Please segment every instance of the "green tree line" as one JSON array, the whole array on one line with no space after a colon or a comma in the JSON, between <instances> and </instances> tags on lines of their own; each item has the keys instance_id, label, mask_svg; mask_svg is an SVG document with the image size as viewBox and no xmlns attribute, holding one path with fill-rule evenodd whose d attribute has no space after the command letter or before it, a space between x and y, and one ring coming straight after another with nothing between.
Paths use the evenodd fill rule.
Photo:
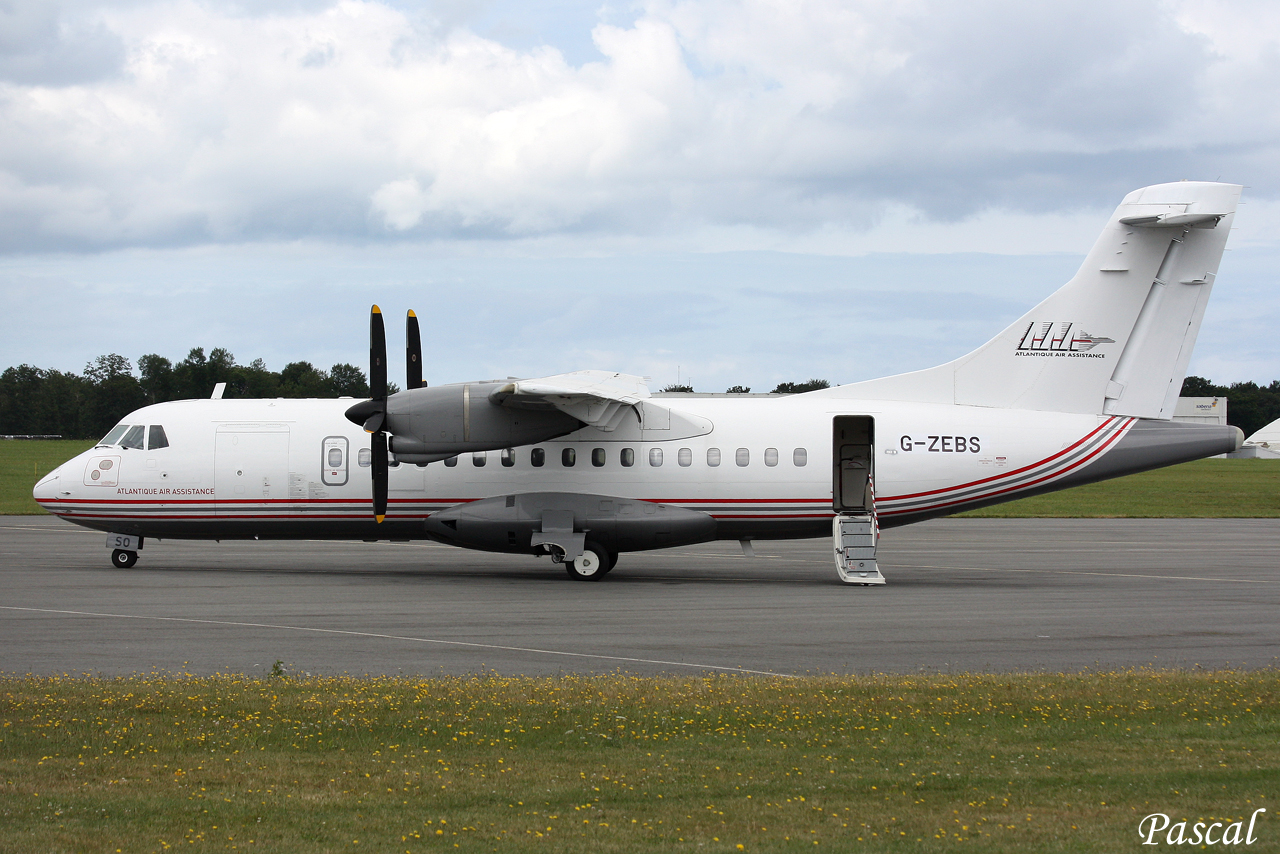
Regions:
<instances>
[{"instance_id":1,"label":"green tree line","mask_svg":"<svg viewBox=\"0 0 1280 854\"><path fill-rule=\"evenodd\" d=\"M103 435L126 414L145 405L179 399L208 398L217 383L226 383L224 398L271 398L368 397L369 391L364 371L354 365L339 363L326 372L304 361L290 363L278 372L269 370L261 358L240 366L228 350L216 347L206 355L203 348L194 348L178 363L152 353L139 358L136 375L130 360L117 354L100 356L86 366L82 375L23 364L0 373L0 434L59 434L67 438L94 439Z\"/></svg>"},{"instance_id":2,"label":"green tree line","mask_svg":"<svg viewBox=\"0 0 1280 854\"><path fill-rule=\"evenodd\" d=\"M1273 381L1268 385L1262 386L1250 381L1219 385L1199 376L1187 376L1183 383L1180 396L1189 397L1227 397L1228 423L1238 427L1248 436L1280 417L1280 380Z\"/></svg>"}]
</instances>

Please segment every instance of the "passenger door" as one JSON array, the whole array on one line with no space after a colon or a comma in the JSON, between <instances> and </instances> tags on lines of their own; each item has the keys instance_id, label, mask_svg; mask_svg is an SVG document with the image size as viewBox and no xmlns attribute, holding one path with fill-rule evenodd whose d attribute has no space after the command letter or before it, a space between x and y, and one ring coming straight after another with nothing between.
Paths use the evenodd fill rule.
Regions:
<instances>
[{"instance_id":1,"label":"passenger door","mask_svg":"<svg viewBox=\"0 0 1280 854\"><path fill-rule=\"evenodd\" d=\"M834 509L839 513L873 513L873 503L874 419L869 416L838 416L834 418L833 435L833 458L834 462L833 483Z\"/></svg>"}]
</instances>

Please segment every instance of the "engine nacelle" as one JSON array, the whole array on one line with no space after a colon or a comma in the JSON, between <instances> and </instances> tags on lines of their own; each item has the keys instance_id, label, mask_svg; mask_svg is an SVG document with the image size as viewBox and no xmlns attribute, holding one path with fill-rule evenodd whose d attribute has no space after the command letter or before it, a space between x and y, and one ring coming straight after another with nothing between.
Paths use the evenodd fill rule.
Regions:
<instances>
[{"instance_id":1,"label":"engine nacelle","mask_svg":"<svg viewBox=\"0 0 1280 854\"><path fill-rule=\"evenodd\" d=\"M570 531L581 541L593 541L614 553L661 548L710 541L716 538L716 520L708 514L671 505L609 496L572 493L526 493L489 498L455 506L431 515L425 522L426 531L434 538L444 543L480 550L526 554L543 553L542 542L560 544L557 537Z\"/></svg>"},{"instance_id":2,"label":"engine nacelle","mask_svg":"<svg viewBox=\"0 0 1280 854\"><path fill-rule=\"evenodd\" d=\"M507 448L547 441L580 429L582 422L549 405L544 408L512 408L493 403L488 396L507 382L479 382L447 385L406 390L387 398L385 429L391 434L390 449L399 457L417 462L419 457L440 459L462 453Z\"/></svg>"}]
</instances>

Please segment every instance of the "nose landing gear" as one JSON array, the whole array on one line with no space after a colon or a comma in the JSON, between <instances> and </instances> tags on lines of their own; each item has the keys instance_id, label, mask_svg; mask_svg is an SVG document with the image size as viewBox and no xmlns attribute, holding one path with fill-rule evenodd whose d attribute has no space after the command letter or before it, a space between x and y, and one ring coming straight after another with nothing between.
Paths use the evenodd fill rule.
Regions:
<instances>
[{"instance_id":1,"label":"nose landing gear","mask_svg":"<svg viewBox=\"0 0 1280 854\"><path fill-rule=\"evenodd\" d=\"M132 568L137 562L139 554L135 551L129 551L121 549L116 549L112 551L111 559L114 566L118 568Z\"/></svg>"},{"instance_id":2,"label":"nose landing gear","mask_svg":"<svg viewBox=\"0 0 1280 854\"><path fill-rule=\"evenodd\" d=\"M106 542L106 547L112 549L111 560L114 567L123 569L132 567L137 563L138 553L143 547L144 538L141 536L125 534L113 534L108 535Z\"/></svg>"}]
</instances>

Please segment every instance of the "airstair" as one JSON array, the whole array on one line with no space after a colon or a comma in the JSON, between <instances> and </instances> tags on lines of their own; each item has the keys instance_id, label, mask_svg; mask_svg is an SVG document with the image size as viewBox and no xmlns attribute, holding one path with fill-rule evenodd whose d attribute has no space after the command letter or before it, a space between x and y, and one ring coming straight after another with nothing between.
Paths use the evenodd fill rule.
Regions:
<instances>
[{"instance_id":1,"label":"airstair","mask_svg":"<svg viewBox=\"0 0 1280 854\"><path fill-rule=\"evenodd\" d=\"M874 450L874 419L869 416L836 416L833 423L834 461L833 506L836 514L833 521L833 547L838 574L843 583L865 585L883 585L887 582L878 569L876 554L879 530L875 507L875 496L873 476Z\"/></svg>"},{"instance_id":2,"label":"airstair","mask_svg":"<svg viewBox=\"0 0 1280 854\"><path fill-rule=\"evenodd\" d=\"M872 513L841 513L835 516L833 522L833 544L838 575L844 583L866 585L883 585L887 582L877 567L876 549L879 532L876 516Z\"/></svg>"}]
</instances>

